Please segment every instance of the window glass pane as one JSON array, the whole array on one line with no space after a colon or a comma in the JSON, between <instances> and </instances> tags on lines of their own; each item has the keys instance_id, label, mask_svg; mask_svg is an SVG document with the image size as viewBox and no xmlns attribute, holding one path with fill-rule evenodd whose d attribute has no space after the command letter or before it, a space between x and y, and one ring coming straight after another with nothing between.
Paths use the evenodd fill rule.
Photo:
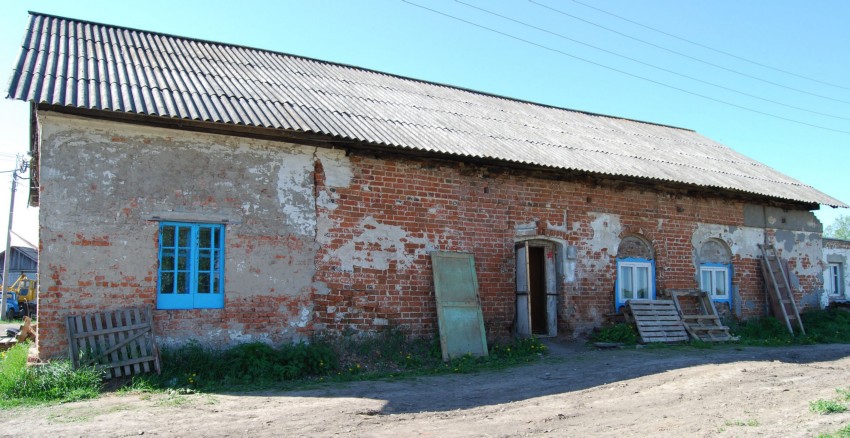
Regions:
<instances>
[{"instance_id":1,"label":"window glass pane","mask_svg":"<svg viewBox=\"0 0 850 438\"><path fill-rule=\"evenodd\" d=\"M199 273L198 278L198 284L197 288L198 288L197 292L200 293L206 294L210 293L210 273Z\"/></svg>"},{"instance_id":2,"label":"window glass pane","mask_svg":"<svg viewBox=\"0 0 850 438\"><path fill-rule=\"evenodd\" d=\"M212 266L211 261L211 257L212 255L210 250L200 249L198 256L198 271L210 271Z\"/></svg>"},{"instance_id":3,"label":"window glass pane","mask_svg":"<svg viewBox=\"0 0 850 438\"><path fill-rule=\"evenodd\" d=\"M164 272L160 274L160 292L164 294L169 294L174 293L174 274L171 272Z\"/></svg>"},{"instance_id":4,"label":"window glass pane","mask_svg":"<svg viewBox=\"0 0 850 438\"><path fill-rule=\"evenodd\" d=\"M162 257L160 265L160 271L171 271L175 269L175 264L174 257L175 259L175 254L173 250L162 250Z\"/></svg>"},{"instance_id":5,"label":"window glass pane","mask_svg":"<svg viewBox=\"0 0 850 438\"><path fill-rule=\"evenodd\" d=\"M189 270L189 249L179 249L177 252L177 270Z\"/></svg>"},{"instance_id":6,"label":"window glass pane","mask_svg":"<svg viewBox=\"0 0 850 438\"><path fill-rule=\"evenodd\" d=\"M212 229L208 227L202 227L199 229L198 244L198 248L212 248Z\"/></svg>"},{"instance_id":7,"label":"window glass pane","mask_svg":"<svg viewBox=\"0 0 850 438\"><path fill-rule=\"evenodd\" d=\"M649 298L649 267L636 267L636 286L637 290L636 293L636 297L640 299L645 299Z\"/></svg>"},{"instance_id":8,"label":"window glass pane","mask_svg":"<svg viewBox=\"0 0 850 438\"><path fill-rule=\"evenodd\" d=\"M700 290L711 293L713 292L713 289L711 283L712 278L711 273L708 269L701 269L701 281Z\"/></svg>"},{"instance_id":9,"label":"window glass pane","mask_svg":"<svg viewBox=\"0 0 850 438\"><path fill-rule=\"evenodd\" d=\"M221 275L219 271L214 271L213 274L212 293L216 294L221 293Z\"/></svg>"},{"instance_id":10,"label":"window glass pane","mask_svg":"<svg viewBox=\"0 0 850 438\"><path fill-rule=\"evenodd\" d=\"M190 236L191 228L189 227L178 227L178 246L183 247L189 247L191 244L190 240Z\"/></svg>"},{"instance_id":11,"label":"window glass pane","mask_svg":"<svg viewBox=\"0 0 850 438\"><path fill-rule=\"evenodd\" d=\"M621 275L620 282L622 293L623 299L630 299L634 298L633 275L633 267L625 266L621 268Z\"/></svg>"},{"instance_id":12,"label":"window glass pane","mask_svg":"<svg viewBox=\"0 0 850 438\"><path fill-rule=\"evenodd\" d=\"M175 227L172 225L166 225L162 227L162 240L161 245L164 247L174 247L174 239Z\"/></svg>"},{"instance_id":13,"label":"window glass pane","mask_svg":"<svg viewBox=\"0 0 850 438\"><path fill-rule=\"evenodd\" d=\"M726 297L728 292L727 290L728 284L726 277L726 270L721 270L715 271L715 282L714 287L715 295L719 297Z\"/></svg>"},{"instance_id":14,"label":"window glass pane","mask_svg":"<svg viewBox=\"0 0 850 438\"><path fill-rule=\"evenodd\" d=\"M177 272L176 292L180 294L189 294L189 288L188 273L184 272Z\"/></svg>"}]
</instances>

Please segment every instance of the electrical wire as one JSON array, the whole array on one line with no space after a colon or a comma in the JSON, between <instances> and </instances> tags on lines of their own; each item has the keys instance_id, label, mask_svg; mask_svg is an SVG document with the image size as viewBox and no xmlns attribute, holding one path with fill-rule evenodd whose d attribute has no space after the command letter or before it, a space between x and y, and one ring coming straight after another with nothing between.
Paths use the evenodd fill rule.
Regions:
<instances>
[{"instance_id":1,"label":"electrical wire","mask_svg":"<svg viewBox=\"0 0 850 438\"><path fill-rule=\"evenodd\" d=\"M793 91L832 101L838 102L850 105L850 101L835 98L803 90L775 82L729 68L707 61L692 56L687 54L652 43L609 28L589 21L552 7L538 2L534 0L527 0L531 3L552 11L575 19L631 39L674 54L732 73L765 83Z\"/></svg>"},{"instance_id":2,"label":"electrical wire","mask_svg":"<svg viewBox=\"0 0 850 438\"><path fill-rule=\"evenodd\" d=\"M559 33L503 15L481 7L467 3L461 0L455 0L455 2L524 26L579 44L625 59L662 71L701 83L752 98L793 109L818 115L843 120L850 121L850 118L821 112L804 108L755 95L719 84L704 80L685 74L639 60L635 58L612 51L578 40L571 38Z\"/></svg>"},{"instance_id":3,"label":"electrical wire","mask_svg":"<svg viewBox=\"0 0 850 438\"><path fill-rule=\"evenodd\" d=\"M406 0L399 0L405 3L457 21L525 43L593 65L625 75L661 86L698 97L711 101L769 117L793 123L829 131L850 135L850 131L836 129L792 119L736 104L691 91L642 76L631 73L571 54L561 50L538 43L504 32L461 18Z\"/></svg>"},{"instance_id":4,"label":"electrical wire","mask_svg":"<svg viewBox=\"0 0 850 438\"><path fill-rule=\"evenodd\" d=\"M618 15L613 13L577 0L570 0L576 3L622 20L639 26L684 42L734 58L743 61L765 68L803 79L829 86L850 91L850 87L847 87L829 82L802 75L748 59L720 49L714 48L704 44L684 38L641 23ZM528 1L535 3L533 0Z\"/></svg>"}]
</instances>

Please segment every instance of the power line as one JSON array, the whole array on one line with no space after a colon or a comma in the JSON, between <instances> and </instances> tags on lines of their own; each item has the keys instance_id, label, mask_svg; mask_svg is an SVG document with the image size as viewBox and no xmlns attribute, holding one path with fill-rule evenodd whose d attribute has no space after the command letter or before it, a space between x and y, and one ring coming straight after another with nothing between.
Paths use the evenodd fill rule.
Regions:
<instances>
[{"instance_id":1,"label":"power line","mask_svg":"<svg viewBox=\"0 0 850 438\"><path fill-rule=\"evenodd\" d=\"M634 74L571 54L558 49L554 48L528 40L464 19L406 0L400 0L403 2L411 5L467 24L476 27L528 44L572 58L587 63L645 81L668 88L705 99L747 111L789 122L829 131L846 134L850 135L850 131L841 130L809 123L765 112L718 99L671 85L645 77Z\"/></svg>"},{"instance_id":2,"label":"power line","mask_svg":"<svg viewBox=\"0 0 850 438\"><path fill-rule=\"evenodd\" d=\"M824 81L795 73L748 59L723 50L711 47L661 30L618 15L577 0L570 0L576 3L586 7L634 24L653 31L712 51L743 61L765 68L814 82L850 91L850 88L840 85ZM528 1L535 3L533 0Z\"/></svg>"},{"instance_id":3,"label":"power line","mask_svg":"<svg viewBox=\"0 0 850 438\"><path fill-rule=\"evenodd\" d=\"M622 36L651 46L719 69L745 77L765 83L797 92L828 100L846 104L850 104L850 101L834 98L785 85L729 68L671 49L647 41L592 22L581 18L560 10L538 2L534 0L527 0L531 3L552 11L575 19L617 34Z\"/></svg>"},{"instance_id":4,"label":"power line","mask_svg":"<svg viewBox=\"0 0 850 438\"><path fill-rule=\"evenodd\" d=\"M705 84L752 98L809 113L832 118L850 121L850 118L830 114L808 109L762 97L732 88L719 84L704 80L685 74L639 60L635 58L612 51L578 40L571 38L559 33L545 29L492 11L484 8L467 3L461 0L454 0L458 3L521 25L529 27L558 37L588 47L622 58L662 71Z\"/></svg>"}]
</instances>

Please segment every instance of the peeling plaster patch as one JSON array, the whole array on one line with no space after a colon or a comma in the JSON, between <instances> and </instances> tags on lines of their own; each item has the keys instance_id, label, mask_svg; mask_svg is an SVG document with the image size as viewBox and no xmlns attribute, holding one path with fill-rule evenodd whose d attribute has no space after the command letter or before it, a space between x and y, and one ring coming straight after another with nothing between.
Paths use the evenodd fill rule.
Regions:
<instances>
[{"instance_id":1,"label":"peeling plaster patch","mask_svg":"<svg viewBox=\"0 0 850 438\"><path fill-rule=\"evenodd\" d=\"M533 235L537 233L537 220L533 220L527 223L517 223L515 226L515 231L517 236Z\"/></svg>"},{"instance_id":2,"label":"peeling plaster patch","mask_svg":"<svg viewBox=\"0 0 850 438\"><path fill-rule=\"evenodd\" d=\"M378 223L374 218L368 217L362 220L358 226L363 232L332 253L332 256L340 260L342 271L352 272L355 266L363 268L382 270L388 270L391 262L395 261L399 269L407 267L415 260L435 247L425 238L410 237L405 230L398 226L387 225ZM404 246L413 244L416 248L412 251L406 250ZM325 256L325 262L329 259L331 254Z\"/></svg>"},{"instance_id":3,"label":"peeling plaster patch","mask_svg":"<svg viewBox=\"0 0 850 438\"><path fill-rule=\"evenodd\" d=\"M821 304L822 296L825 294L821 291L812 292L803 294L799 304L801 309L805 307L811 307L820 308Z\"/></svg>"},{"instance_id":4,"label":"peeling plaster patch","mask_svg":"<svg viewBox=\"0 0 850 438\"><path fill-rule=\"evenodd\" d=\"M593 235L589 242L589 250L594 253L599 253L606 249L609 255L616 256L617 249L622 231L622 226L620 222L620 215L591 212L588 215L595 218L590 223Z\"/></svg>"},{"instance_id":5,"label":"peeling plaster patch","mask_svg":"<svg viewBox=\"0 0 850 438\"><path fill-rule=\"evenodd\" d=\"M547 221L547 228L554 231L568 232L567 210L564 210L563 215L563 219L560 226L551 222Z\"/></svg>"},{"instance_id":6,"label":"peeling plaster patch","mask_svg":"<svg viewBox=\"0 0 850 438\"><path fill-rule=\"evenodd\" d=\"M793 273L797 276L817 276L821 275L824 268L821 261L823 257L823 252L822 245L819 233L807 232L797 232L777 230L775 234L776 246L783 249L782 257L787 260L790 259L795 259L796 263L791 266ZM793 281L795 276L791 276Z\"/></svg>"},{"instance_id":7,"label":"peeling plaster patch","mask_svg":"<svg viewBox=\"0 0 850 438\"><path fill-rule=\"evenodd\" d=\"M313 290L315 294L320 295L327 295L330 291L330 290L326 283L322 282L314 282L313 285Z\"/></svg>"},{"instance_id":8,"label":"peeling plaster patch","mask_svg":"<svg viewBox=\"0 0 850 438\"><path fill-rule=\"evenodd\" d=\"M764 230L759 228L727 226L723 225L699 223L692 237L692 244L695 251L698 251L704 242L712 238L718 239L724 241L730 249L733 256L737 255L743 258L759 258L761 253L758 245L764 243Z\"/></svg>"},{"instance_id":9,"label":"peeling plaster patch","mask_svg":"<svg viewBox=\"0 0 850 438\"><path fill-rule=\"evenodd\" d=\"M313 303L308 303L299 305L298 315L293 318L289 318L289 325L293 327L297 327L301 328L306 327L309 323L311 319L313 311Z\"/></svg>"},{"instance_id":10,"label":"peeling plaster patch","mask_svg":"<svg viewBox=\"0 0 850 438\"><path fill-rule=\"evenodd\" d=\"M277 191L280 208L287 218L289 223L296 232L304 236L314 236L316 232L316 224L315 201L313 194L313 183L311 179L313 170L313 161L311 155L301 154L293 154L282 161L278 172Z\"/></svg>"},{"instance_id":11,"label":"peeling plaster patch","mask_svg":"<svg viewBox=\"0 0 850 438\"><path fill-rule=\"evenodd\" d=\"M345 188L349 187L353 176L350 161L343 150L329 149L318 149L316 155L321 162L324 171L325 183L327 187L341 188Z\"/></svg>"}]
</instances>

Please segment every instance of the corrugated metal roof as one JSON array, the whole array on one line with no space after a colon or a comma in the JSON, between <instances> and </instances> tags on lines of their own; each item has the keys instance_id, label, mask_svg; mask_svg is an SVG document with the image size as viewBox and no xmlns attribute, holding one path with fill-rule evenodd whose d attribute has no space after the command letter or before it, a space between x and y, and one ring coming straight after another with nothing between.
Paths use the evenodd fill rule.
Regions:
<instances>
[{"instance_id":1,"label":"corrugated metal roof","mask_svg":"<svg viewBox=\"0 0 850 438\"><path fill-rule=\"evenodd\" d=\"M788 200L844 207L844 203L692 131L660 125L552 107L291 55L32 13L21 54L10 81L8 97L38 103L307 132L382 145L475 158L487 158L543 167L667 181L746 192Z\"/></svg>"}]
</instances>

